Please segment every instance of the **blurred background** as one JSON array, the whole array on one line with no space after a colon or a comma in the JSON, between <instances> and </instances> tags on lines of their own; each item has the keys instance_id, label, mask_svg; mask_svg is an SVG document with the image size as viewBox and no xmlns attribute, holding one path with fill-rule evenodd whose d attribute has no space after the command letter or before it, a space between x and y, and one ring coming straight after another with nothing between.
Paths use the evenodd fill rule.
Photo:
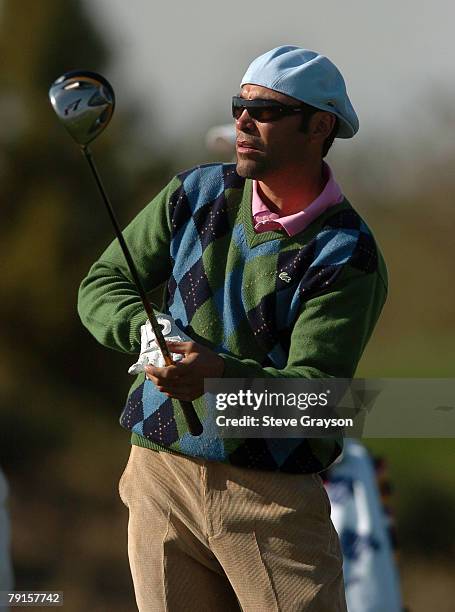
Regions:
<instances>
[{"instance_id":1,"label":"blurred background","mask_svg":"<svg viewBox=\"0 0 455 612\"><path fill-rule=\"evenodd\" d=\"M117 422L130 381L126 372L132 357L104 350L83 329L75 311L77 288L88 268L112 239L112 231L81 155L52 112L47 95L49 84L68 69L85 68L102 72L113 84L117 97L116 114L109 128L93 147L97 163L122 225L126 224L178 170L217 158L205 147L205 134L211 126L230 122L230 101L250 60L268 49L286 43L312 48L328 55L342 70L362 128L354 140L336 141L328 159L346 195L373 228L389 265L390 285L389 301L360 366L358 377L453 377L455 360L455 287L453 282L455 197L455 67L451 45L455 7L447 1L362 3L346 0L342 3L262 2L233 0L226 4L197 0L187 5L130 0L64 0L0 1L0 197L2 280L0 307L0 462L9 482L15 588L64 590L67 610L126 611L135 609L126 551L127 512L117 497L117 483L129 451L129 435ZM393 496L397 520L404 599L413 612L453 610L455 535L455 441L451 439L391 440L366 440L371 450L387 458L394 487Z\"/></svg>"}]
</instances>

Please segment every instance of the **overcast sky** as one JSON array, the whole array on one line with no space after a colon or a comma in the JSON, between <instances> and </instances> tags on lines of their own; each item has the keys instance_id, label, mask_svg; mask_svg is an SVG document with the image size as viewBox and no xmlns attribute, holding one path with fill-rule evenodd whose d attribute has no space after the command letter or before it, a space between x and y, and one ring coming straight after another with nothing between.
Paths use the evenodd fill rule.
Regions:
<instances>
[{"instance_id":1,"label":"overcast sky","mask_svg":"<svg viewBox=\"0 0 455 612\"><path fill-rule=\"evenodd\" d=\"M163 142L175 140L189 130L194 134L214 123L229 122L230 96L238 90L240 78L251 60L262 52L281 44L293 44L319 51L336 63L344 75L352 102L359 116L361 129L358 137L364 139L375 133L403 134L415 128L415 121L423 121L433 98L455 96L455 54L453 40L453 25L455 21L455 3L444 0L341 0L321 2L297 0L225 0L221 2L202 0L187 2L136 0L90 0L87 5L101 30L107 34L114 50L114 62L111 72L117 84L119 105L129 90L142 100L143 107L151 111Z\"/></svg>"}]
</instances>

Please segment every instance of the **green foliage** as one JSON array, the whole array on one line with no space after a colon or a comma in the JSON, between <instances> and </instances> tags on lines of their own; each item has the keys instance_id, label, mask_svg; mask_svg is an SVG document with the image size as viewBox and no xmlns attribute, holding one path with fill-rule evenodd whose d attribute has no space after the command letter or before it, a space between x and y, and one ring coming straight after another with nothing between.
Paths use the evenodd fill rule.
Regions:
<instances>
[{"instance_id":1,"label":"green foliage","mask_svg":"<svg viewBox=\"0 0 455 612\"><path fill-rule=\"evenodd\" d=\"M420 556L424 555L435 560L451 560L455 552L454 539L447 536L455 531L455 473L452 468L455 451L455 441L451 439L391 439L387 440L377 439L366 440L367 445L374 454L385 457L388 463L392 485L392 507L396 515L400 548L408 555Z\"/></svg>"}]
</instances>

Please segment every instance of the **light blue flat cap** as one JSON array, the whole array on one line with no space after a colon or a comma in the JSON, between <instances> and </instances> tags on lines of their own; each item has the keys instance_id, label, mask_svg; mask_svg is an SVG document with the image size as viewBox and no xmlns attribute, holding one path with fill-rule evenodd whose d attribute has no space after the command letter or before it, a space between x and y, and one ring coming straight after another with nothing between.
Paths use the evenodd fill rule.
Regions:
<instances>
[{"instance_id":1,"label":"light blue flat cap","mask_svg":"<svg viewBox=\"0 0 455 612\"><path fill-rule=\"evenodd\" d=\"M343 138L351 138L358 131L359 125L358 118L348 97L344 80L339 70L328 58L313 51L293 46L280 46L256 58L249 66L241 82L241 86L248 84L259 85L293 97L319 109L333 113L339 118L339 129L336 137Z\"/></svg>"}]
</instances>

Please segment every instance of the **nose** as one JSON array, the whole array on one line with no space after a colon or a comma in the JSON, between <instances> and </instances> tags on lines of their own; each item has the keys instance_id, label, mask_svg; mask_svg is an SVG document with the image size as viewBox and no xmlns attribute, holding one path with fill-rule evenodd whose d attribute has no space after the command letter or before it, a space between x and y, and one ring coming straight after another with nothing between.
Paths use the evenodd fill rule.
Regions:
<instances>
[{"instance_id":1,"label":"nose","mask_svg":"<svg viewBox=\"0 0 455 612\"><path fill-rule=\"evenodd\" d=\"M250 117L246 108L244 108L242 113L239 117L239 118L235 120L236 126L239 130L244 131L245 131L245 128L250 129L255 126L254 120Z\"/></svg>"}]
</instances>

